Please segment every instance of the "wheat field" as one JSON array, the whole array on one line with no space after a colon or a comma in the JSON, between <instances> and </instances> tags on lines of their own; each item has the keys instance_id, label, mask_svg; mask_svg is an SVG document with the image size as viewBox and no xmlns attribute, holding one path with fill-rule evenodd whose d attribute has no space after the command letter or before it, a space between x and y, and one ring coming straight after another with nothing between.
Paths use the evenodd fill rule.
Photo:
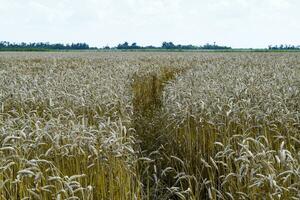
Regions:
<instances>
[{"instance_id":1,"label":"wheat field","mask_svg":"<svg viewBox=\"0 0 300 200\"><path fill-rule=\"evenodd\" d=\"M171 53L113 52L109 53L85 52L30 53L0 53L0 199L42 199L125 200L180 199L184 200L217 199L300 199L300 53Z\"/></svg>"}]
</instances>

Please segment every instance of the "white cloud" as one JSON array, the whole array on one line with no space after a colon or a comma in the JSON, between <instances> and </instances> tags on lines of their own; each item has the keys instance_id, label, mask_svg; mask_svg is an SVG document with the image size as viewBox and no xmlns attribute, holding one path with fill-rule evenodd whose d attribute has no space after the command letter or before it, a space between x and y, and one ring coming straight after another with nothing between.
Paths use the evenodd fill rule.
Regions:
<instances>
[{"instance_id":1,"label":"white cloud","mask_svg":"<svg viewBox=\"0 0 300 200\"><path fill-rule=\"evenodd\" d=\"M298 23L300 16L300 1L295 0L171 0L55 0L0 0L0 40L6 40L19 42L24 41L76 42L84 41L93 45L102 46L107 44L112 45L125 41L157 45L166 40L185 44L189 43L198 44L215 41L220 44L231 45L235 47L265 47L269 44L277 44L281 43L300 44L300 27Z\"/></svg>"}]
</instances>

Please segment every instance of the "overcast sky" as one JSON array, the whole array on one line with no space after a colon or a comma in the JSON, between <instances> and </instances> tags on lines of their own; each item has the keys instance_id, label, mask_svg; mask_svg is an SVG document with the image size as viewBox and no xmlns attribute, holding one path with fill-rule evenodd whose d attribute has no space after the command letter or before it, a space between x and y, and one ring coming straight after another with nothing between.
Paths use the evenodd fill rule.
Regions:
<instances>
[{"instance_id":1,"label":"overcast sky","mask_svg":"<svg viewBox=\"0 0 300 200\"><path fill-rule=\"evenodd\" d=\"M135 42L141 45L159 45L164 41L171 41L175 43L200 45L215 42L221 45L228 45L234 47L266 47L270 44L293 44L300 45L300 0L295 0L0 0L0 41L24 42L60 42L64 43L79 42L86 42L93 46L115 45L124 41Z\"/></svg>"}]
</instances>

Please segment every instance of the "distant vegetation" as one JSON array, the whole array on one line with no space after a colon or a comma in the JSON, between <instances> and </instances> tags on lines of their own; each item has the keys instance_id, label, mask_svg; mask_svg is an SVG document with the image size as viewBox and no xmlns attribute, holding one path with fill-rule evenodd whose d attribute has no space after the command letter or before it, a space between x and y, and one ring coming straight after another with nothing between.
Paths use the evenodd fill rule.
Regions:
<instances>
[{"instance_id":1,"label":"distant vegetation","mask_svg":"<svg viewBox=\"0 0 300 200\"><path fill-rule=\"evenodd\" d=\"M268 49L271 50L300 50L300 45L297 46L293 45L286 45L280 44L282 45L276 45L274 46L270 45Z\"/></svg>"},{"instance_id":2,"label":"distant vegetation","mask_svg":"<svg viewBox=\"0 0 300 200\"><path fill-rule=\"evenodd\" d=\"M117 49L166 49L170 50L175 49L194 50L207 49L205 50L214 49L231 49L231 47L215 45L217 44L213 43L215 44L205 44L204 46L186 45L180 45L182 44L176 45L172 42L163 42L161 46L160 47L150 46L140 46L136 44L138 43L133 43L130 46L128 42L124 42L126 43L120 44L117 47Z\"/></svg>"},{"instance_id":3,"label":"distant vegetation","mask_svg":"<svg viewBox=\"0 0 300 200\"><path fill-rule=\"evenodd\" d=\"M6 41L2 41L1 43L0 41L0 50L18 50L22 51L39 50L81 50L95 49L97 48L89 47L89 45L85 43L81 43L63 44L59 43L51 44L47 42L45 43L41 42L35 43L24 43L26 42L18 43L11 43Z\"/></svg>"},{"instance_id":4,"label":"distant vegetation","mask_svg":"<svg viewBox=\"0 0 300 200\"><path fill-rule=\"evenodd\" d=\"M45 43L41 42L35 43L24 43L26 42L18 43L11 43L6 41L2 41L1 43L0 41L0 51L29 51L52 50L93 50L97 49L101 50L107 50L111 49L112 50L116 49L121 50L134 50L145 49L178 50L197 50L204 49L202 50L227 49L231 49L231 47L224 46L220 46L215 44L206 44L202 46L188 45L182 45L180 44L176 45L172 42L163 42L161 46L160 47L149 45L151 46L141 46L136 44L138 43L132 43L131 45L127 42L120 44L115 47L106 46L102 48L92 47L85 43L81 43L63 44L59 43L51 44L47 42Z\"/></svg>"},{"instance_id":5,"label":"distant vegetation","mask_svg":"<svg viewBox=\"0 0 300 200\"><path fill-rule=\"evenodd\" d=\"M52 44L48 42L26 43L25 42L19 43L13 43L6 41L0 41L0 51L35 51L68 50L164 50L168 51L177 50L241 50L239 49L234 49L228 46L217 45L216 43L210 44L208 43L204 45L200 46L189 44L190 45L175 44L172 42L164 42L159 46L147 45L149 46L143 46L139 45L134 41L131 45L127 42L122 43L115 46L94 47L90 47L87 43L76 43L68 44L56 43ZM242 49L245 50L262 50L266 51L289 50L300 50L300 45L296 46L297 45L286 45L280 44L282 45L269 45L268 48L260 49Z\"/></svg>"}]
</instances>

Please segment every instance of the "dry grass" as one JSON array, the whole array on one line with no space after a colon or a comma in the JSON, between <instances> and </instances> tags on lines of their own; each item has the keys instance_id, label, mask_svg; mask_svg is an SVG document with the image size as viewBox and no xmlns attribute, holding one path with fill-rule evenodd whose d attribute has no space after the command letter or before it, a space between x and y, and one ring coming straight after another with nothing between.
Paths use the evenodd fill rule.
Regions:
<instances>
[{"instance_id":1,"label":"dry grass","mask_svg":"<svg viewBox=\"0 0 300 200\"><path fill-rule=\"evenodd\" d=\"M211 199L299 199L300 189L300 90L300 54L274 54L234 53L230 54L164 53L0 53L0 199Z\"/></svg>"}]
</instances>

